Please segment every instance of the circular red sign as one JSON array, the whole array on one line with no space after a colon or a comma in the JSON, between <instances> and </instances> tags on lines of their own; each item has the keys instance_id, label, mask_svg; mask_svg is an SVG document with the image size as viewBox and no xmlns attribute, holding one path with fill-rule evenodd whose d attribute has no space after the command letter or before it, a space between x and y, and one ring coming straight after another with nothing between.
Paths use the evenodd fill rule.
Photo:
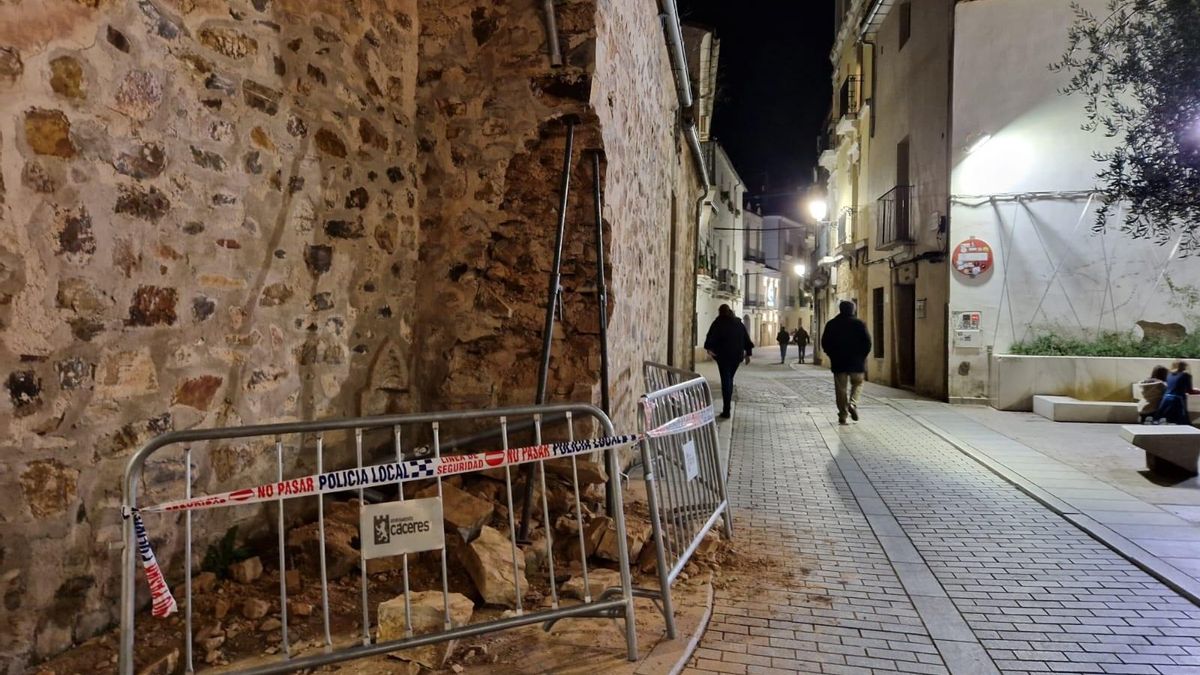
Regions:
<instances>
[{"instance_id":1,"label":"circular red sign","mask_svg":"<svg viewBox=\"0 0 1200 675\"><path fill-rule=\"evenodd\" d=\"M952 255L952 265L959 273L971 278L977 277L988 271L994 265L994 258L992 249L988 243L975 237L971 237L956 246Z\"/></svg>"}]
</instances>

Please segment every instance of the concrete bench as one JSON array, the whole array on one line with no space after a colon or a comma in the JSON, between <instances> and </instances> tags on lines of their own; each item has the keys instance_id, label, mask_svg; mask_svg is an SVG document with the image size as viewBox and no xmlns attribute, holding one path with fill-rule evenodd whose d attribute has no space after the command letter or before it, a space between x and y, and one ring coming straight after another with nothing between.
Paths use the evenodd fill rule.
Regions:
<instances>
[{"instance_id":1,"label":"concrete bench","mask_svg":"<svg viewBox=\"0 0 1200 675\"><path fill-rule=\"evenodd\" d=\"M1191 475L1197 475L1197 460L1200 455L1200 429L1190 426L1162 425L1123 425L1120 434L1121 438L1145 451L1148 468L1152 471L1168 471L1172 469L1181 470Z\"/></svg>"},{"instance_id":2,"label":"concrete bench","mask_svg":"<svg viewBox=\"0 0 1200 675\"><path fill-rule=\"evenodd\" d=\"M1138 404L1133 402L1083 401L1067 396L1038 395L1033 397L1033 408L1035 413L1053 421L1062 422L1112 423L1130 424L1139 422Z\"/></svg>"}]
</instances>

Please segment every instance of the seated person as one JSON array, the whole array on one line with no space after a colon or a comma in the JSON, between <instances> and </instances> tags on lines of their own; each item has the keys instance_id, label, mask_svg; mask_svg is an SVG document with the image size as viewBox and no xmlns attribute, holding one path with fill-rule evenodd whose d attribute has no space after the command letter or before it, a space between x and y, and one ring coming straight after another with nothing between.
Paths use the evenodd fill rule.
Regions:
<instances>
[{"instance_id":1,"label":"seated person","mask_svg":"<svg viewBox=\"0 0 1200 675\"><path fill-rule=\"evenodd\" d=\"M1154 367L1149 377L1133 385L1133 391L1138 404L1139 421L1144 424L1149 420L1156 423L1158 419L1157 412L1166 389L1166 380L1169 376L1169 372L1166 367L1160 365Z\"/></svg>"}]
</instances>

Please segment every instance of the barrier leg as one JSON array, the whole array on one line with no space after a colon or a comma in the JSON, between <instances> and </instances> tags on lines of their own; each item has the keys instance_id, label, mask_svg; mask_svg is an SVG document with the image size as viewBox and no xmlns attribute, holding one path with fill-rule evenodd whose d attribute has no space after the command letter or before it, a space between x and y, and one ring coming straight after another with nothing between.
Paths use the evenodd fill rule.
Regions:
<instances>
[{"instance_id":1,"label":"barrier leg","mask_svg":"<svg viewBox=\"0 0 1200 675\"><path fill-rule=\"evenodd\" d=\"M657 495L657 477L654 472L655 468L651 460L648 446L649 440L644 438L640 443L644 468L648 508L650 515L661 594L662 608L668 639L675 639L676 633L669 575L664 547L665 545L662 521Z\"/></svg>"},{"instance_id":2,"label":"barrier leg","mask_svg":"<svg viewBox=\"0 0 1200 675\"><path fill-rule=\"evenodd\" d=\"M617 532L619 568L625 604L625 623L628 657L630 661L637 661L637 638L629 554L624 515L622 490L616 488L613 492L614 520ZM618 477L620 469L616 451L612 449L605 451L610 479Z\"/></svg>"}]
</instances>

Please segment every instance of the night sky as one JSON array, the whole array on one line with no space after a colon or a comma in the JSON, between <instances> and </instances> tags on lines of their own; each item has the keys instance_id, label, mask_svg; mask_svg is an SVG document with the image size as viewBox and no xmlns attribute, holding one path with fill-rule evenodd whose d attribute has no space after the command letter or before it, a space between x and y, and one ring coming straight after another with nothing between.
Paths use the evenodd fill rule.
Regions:
<instances>
[{"instance_id":1,"label":"night sky","mask_svg":"<svg viewBox=\"0 0 1200 675\"><path fill-rule=\"evenodd\" d=\"M817 157L816 141L831 99L831 67L829 56L833 39L833 0L678 0L682 21L712 29L721 42L717 96L712 135L722 144L751 193L787 191L811 184ZM770 198L763 206L767 213L794 213L795 197Z\"/></svg>"}]
</instances>

